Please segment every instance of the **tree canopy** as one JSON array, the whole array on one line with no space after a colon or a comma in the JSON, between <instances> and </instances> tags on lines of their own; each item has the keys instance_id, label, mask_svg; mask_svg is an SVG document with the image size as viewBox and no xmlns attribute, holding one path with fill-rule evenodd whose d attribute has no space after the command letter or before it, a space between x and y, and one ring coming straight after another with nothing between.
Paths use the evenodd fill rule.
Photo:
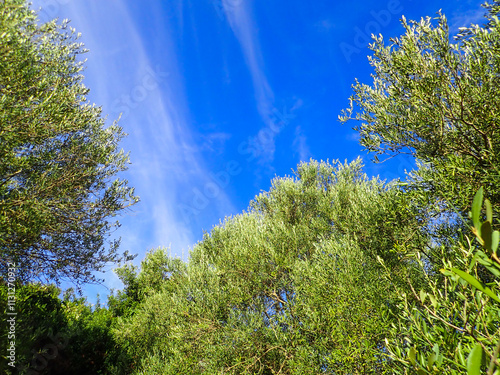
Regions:
<instances>
[{"instance_id":1,"label":"tree canopy","mask_svg":"<svg viewBox=\"0 0 500 375\"><path fill-rule=\"evenodd\" d=\"M4 273L8 261L16 263L19 278L23 280L43 279L57 280L63 277L80 282L95 280L92 271L99 270L107 263L116 259L118 243L106 243L114 223L109 219L137 201L126 181L113 178L117 173L127 168L128 156L118 148L118 143L125 133L115 123L107 128L100 108L88 103L86 96L89 91L82 83L83 62L80 57L85 51L76 34L65 21L60 25L54 21L39 25L34 14L22 0L10 0L0 3L0 250L1 255L0 268Z\"/></svg>"},{"instance_id":2,"label":"tree canopy","mask_svg":"<svg viewBox=\"0 0 500 375\"><path fill-rule=\"evenodd\" d=\"M392 287L382 276L383 269L376 257L382 257L392 269L394 277L403 286L407 276L413 274L404 254L394 251L395 244L409 242L417 245L421 239L414 235L418 222L398 190L363 174L359 160L350 164L318 162L303 163L298 168L295 177L278 178L273 181L271 190L256 197L248 212L227 219L208 234L193 250L186 268L176 266L161 253L149 255L138 277L125 270L119 272L126 280L131 299L135 299L143 280L158 280L150 274L164 275L164 283L144 297L131 317L122 318L115 331L120 344L130 346L129 357L141 359L141 374L183 374L224 373L233 374L380 373L390 365L381 352L390 322L384 318L393 307ZM162 259L164 267L150 266Z\"/></svg>"},{"instance_id":3,"label":"tree canopy","mask_svg":"<svg viewBox=\"0 0 500 375\"><path fill-rule=\"evenodd\" d=\"M374 37L370 62L374 68L373 83L369 85L356 82L349 107L340 118L343 122L353 119L359 121L355 128L361 136L361 144L369 151L388 157L401 153L409 153L416 158L418 167L403 184L406 195L419 210L421 216L429 218L425 227L432 240L419 251L409 253L424 280L419 287L409 280L410 294L392 282L392 268L386 269L387 282L394 284L397 298L396 321L386 339L388 353L393 362L393 373L443 374L461 374L498 373L500 344L498 327L500 259L498 255L498 232L491 229L497 224L500 205L499 175L500 81L500 1L483 4L487 11L485 23L461 28L459 34L451 39L446 17L440 13L434 20L428 17L417 22L401 19L406 33L386 44L382 36ZM474 198L471 213L473 227L467 215ZM483 190L488 194L483 211Z\"/></svg>"},{"instance_id":4,"label":"tree canopy","mask_svg":"<svg viewBox=\"0 0 500 375\"><path fill-rule=\"evenodd\" d=\"M374 53L369 59L374 69L372 85L356 82L350 106L340 117L342 122L354 119L360 122L354 128L359 132L361 145L378 155L391 156L400 153L408 153L414 156L421 165L414 176L414 185L420 188L424 187L435 198L466 213L475 192L484 185L495 208L500 208L500 192L498 182L500 159L500 144L498 134L500 123L500 22L497 16L500 11L500 2L485 5L488 10L486 24L462 28L459 34L451 39L446 17L441 13L436 17L437 25L428 17L418 22L402 20L406 33L398 38L391 38L387 45L382 36L376 37L370 47Z\"/></svg>"},{"instance_id":5,"label":"tree canopy","mask_svg":"<svg viewBox=\"0 0 500 375\"><path fill-rule=\"evenodd\" d=\"M0 272L6 274L7 262L15 262L20 280L57 280L64 278L79 282L94 281L93 271L100 270L106 263L116 260L118 242L109 243L110 230L117 224L110 219L139 200L124 180L117 179L115 174L126 169L129 156L117 147L124 133L116 123L107 127L100 108L90 104L85 97L90 90L82 84L84 63L80 56L87 51L78 40L79 35L65 22L59 24L54 21L39 25L34 12L22 0L0 1L0 259Z\"/></svg>"},{"instance_id":6,"label":"tree canopy","mask_svg":"<svg viewBox=\"0 0 500 375\"><path fill-rule=\"evenodd\" d=\"M386 182L365 175L360 158L350 163L315 161L300 164L292 176L274 178L270 190L257 195L244 213L226 218L193 247L187 262L169 256L165 248L149 251L139 268L127 262L115 271L126 287L109 295L107 308L91 306L68 291L61 301L57 287L28 283L15 289L0 281L0 308L13 310L12 294L18 298L16 307L25 312L17 321L19 369L44 373L177 374L465 374L500 374L500 232L496 230L500 208L498 127L500 116L500 0L487 5L486 24L466 26L452 42L444 14L417 22L402 20L406 33L386 46L381 36L375 37L372 47L373 85L355 83L351 104L340 120L356 119L362 143L369 151L390 157L407 151L417 159L418 167L405 181ZM83 48L66 22L39 25L22 0L6 0L0 6L0 272L12 261L20 267L22 280L68 277L82 281L92 280L92 271L117 258L115 243L108 250L105 243L112 224L107 220L138 200L125 181L113 179L127 164L127 155L117 149L123 133L116 123L106 128L100 109L87 103L81 73ZM0 323L0 350L7 352L10 322ZM15 373L6 356L0 357L0 369L8 374Z\"/></svg>"}]
</instances>

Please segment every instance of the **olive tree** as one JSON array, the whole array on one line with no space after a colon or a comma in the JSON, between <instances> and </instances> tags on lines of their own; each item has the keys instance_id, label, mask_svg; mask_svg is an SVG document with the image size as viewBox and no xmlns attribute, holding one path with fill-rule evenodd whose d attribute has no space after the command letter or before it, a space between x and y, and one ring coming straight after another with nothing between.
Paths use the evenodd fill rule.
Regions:
<instances>
[{"instance_id":1,"label":"olive tree","mask_svg":"<svg viewBox=\"0 0 500 375\"><path fill-rule=\"evenodd\" d=\"M500 332L498 328L499 284L498 232L493 230L500 207L499 171L500 81L500 1L483 4L487 11L485 24L461 28L457 36L451 41L446 17L440 13L434 21L428 17L418 22L401 19L406 33L386 44L381 36L375 37L371 48L375 54L369 59L375 70L372 85L356 83L350 106L339 119L344 122L353 118L359 122L354 128L360 133L362 145L377 155L393 156L399 153L409 153L417 159L418 167L404 184L410 200L420 208L419 216L430 218L426 228L433 239L419 250L408 252L424 278L418 287L410 279L406 290L393 282L398 299L396 320L386 341L386 347L393 361L393 373L420 374L499 373ZM467 212L475 195L472 211L473 227L468 224ZM486 215L481 214L484 188L490 198L485 201ZM388 283L392 283L393 271L389 266L384 273ZM434 219L434 214L447 213Z\"/></svg>"},{"instance_id":2,"label":"olive tree","mask_svg":"<svg viewBox=\"0 0 500 375\"><path fill-rule=\"evenodd\" d=\"M482 187L475 196L471 212L475 240L463 234L461 240L455 242L451 252L444 245L440 249L440 269L437 274L429 268L425 258L419 253L415 254L414 261L422 271L425 281L417 287L410 282L410 292L401 290L396 284L396 290L399 297L399 314L392 328L391 338L387 340L387 349L393 361L393 373L398 374L475 374L486 373L490 375L500 373L499 357L500 353L500 299L499 294L500 260L498 253L500 233L492 229L493 213L489 199L484 199L485 215L482 211L483 201L483 192ZM388 268L385 273L389 283L393 276Z\"/></svg>"},{"instance_id":3,"label":"olive tree","mask_svg":"<svg viewBox=\"0 0 500 375\"><path fill-rule=\"evenodd\" d=\"M141 359L138 374L215 374L298 374L327 373L378 374L390 370L390 362L386 356L384 339L390 332L390 311L395 308L394 284L388 283L377 257L382 257L394 274L394 283L403 288L408 274L417 286L419 281L404 253L396 251L396 243L408 243L408 251L423 240L416 230L420 224L399 189L366 176L359 160L350 164L319 162L302 163L293 176L274 179L270 190L257 196L246 213L229 218L211 230L193 249L186 269L182 272L175 272L153 293L149 293L136 307L132 316L122 317L115 330L118 343L128 345L130 358ZM143 267L137 279L159 280L158 277L140 276L163 268Z\"/></svg>"},{"instance_id":4,"label":"olive tree","mask_svg":"<svg viewBox=\"0 0 500 375\"><path fill-rule=\"evenodd\" d=\"M500 186L498 182L500 159L500 139L498 133L500 126L500 23L497 17L500 10L500 2L496 0L491 4L484 4L488 11L485 24L465 27L452 40L446 17L440 13L435 19L436 23L429 17L418 22L401 19L406 33L386 43L382 36L376 36L370 47L373 53L369 60L374 69L372 84L355 83L349 107L339 119L343 122L353 119L358 121L354 128L359 132L361 145L377 155L391 156L404 153L414 156L419 164L419 169L413 175L413 186L428 193L431 199L455 207L462 213L466 213L473 196L480 186L484 186L496 211L500 208Z\"/></svg>"},{"instance_id":5,"label":"olive tree","mask_svg":"<svg viewBox=\"0 0 500 375\"><path fill-rule=\"evenodd\" d=\"M90 90L82 84L84 63L80 56L86 51L67 21L59 24L54 21L42 24L37 21L36 15L23 0L6 0L0 2L0 272L5 274L9 262L16 265L18 280L25 281L37 279L57 281L64 278L79 282L96 280L92 271L101 270L106 263L118 260L118 241L109 241L110 230L118 223L111 219L138 200L125 180L116 179L116 174L126 169L129 156L117 147L124 134L116 122L107 127L100 108L90 104L85 97Z\"/></svg>"}]
</instances>

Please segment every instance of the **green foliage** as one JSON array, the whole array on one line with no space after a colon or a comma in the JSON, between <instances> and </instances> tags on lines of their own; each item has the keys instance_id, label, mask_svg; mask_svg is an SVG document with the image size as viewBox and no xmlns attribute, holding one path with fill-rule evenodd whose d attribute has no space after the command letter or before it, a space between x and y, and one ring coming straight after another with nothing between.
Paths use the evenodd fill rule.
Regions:
<instances>
[{"instance_id":1,"label":"green foliage","mask_svg":"<svg viewBox=\"0 0 500 375\"><path fill-rule=\"evenodd\" d=\"M418 251L406 249L407 244L398 244L401 251L407 254L422 276L420 287L409 277L410 293L395 280L391 265L387 266L385 275L400 300L392 314L395 319L386 342L393 364L393 373L444 374L461 374L498 373L500 299L498 291L500 271L497 251L500 238L499 232L492 229L500 208L499 159L500 144L498 140L500 97L500 53L500 1L484 5L487 11L485 24L466 27L451 41L445 15L438 14L436 25L429 17L418 22L401 19L406 32L401 37L391 39L388 46L380 35L370 47L374 54L369 60L375 70L372 86L356 82L349 107L339 119L344 122L352 118L360 122L355 128L360 134L362 146L378 155L391 156L407 152L416 158L418 167L404 184L407 198L418 210L419 217L428 217L428 223L423 228L429 232L430 241ZM471 215L473 223L472 231L482 248L470 242L466 235L470 230L465 223L466 213L474 196ZM484 200L486 221L482 221L483 187L489 192L489 199ZM387 262L380 258L381 265Z\"/></svg>"},{"instance_id":2,"label":"green foliage","mask_svg":"<svg viewBox=\"0 0 500 375\"><path fill-rule=\"evenodd\" d=\"M444 15L438 14L436 26L428 16L419 22L402 20L406 33L400 37L390 39L390 43L386 46L382 37L376 37L370 47L374 53L369 62L375 69L372 86L356 82L350 106L340 118L343 123L351 118L361 122L354 128L359 132L361 144L378 155L394 155L400 153L409 153L419 161L419 170L413 174L412 186L418 190L427 190L432 196L432 200L438 200L455 207L462 212L466 212L475 192L482 186L489 192L491 202L497 213L500 206L500 186L498 182L500 159L500 145L497 134L500 123L500 22L497 16L500 11L500 1L494 1L492 5L488 5L487 23L482 26L475 25L465 28L451 42L447 21Z\"/></svg>"},{"instance_id":3,"label":"green foliage","mask_svg":"<svg viewBox=\"0 0 500 375\"><path fill-rule=\"evenodd\" d=\"M99 374L123 374L128 373L129 360L123 350L118 347L112 335L111 327L114 323L113 317L110 311L98 305L93 309L84 298L77 298L71 293L67 293L64 301L59 298L60 290L53 285L29 284L15 286L15 332L9 331L7 319L0 321L0 347L2 354L0 361L0 373L5 374L32 374L55 375L72 373L76 375ZM3 284L0 287L0 309L5 317L11 318L6 313L11 311L7 304L7 295L12 293L11 285ZM11 341L15 342L15 368L7 364L13 361L6 357L7 346ZM14 333L16 337L8 337L9 333Z\"/></svg>"},{"instance_id":4,"label":"green foliage","mask_svg":"<svg viewBox=\"0 0 500 375\"><path fill-rule=\"evenodd\" d=\"M193 249L187 267L164 278L165 254L149 254L139 274L129 269L120 271L140 292L140 280L162 280L161 287L142 295L132 315L120 318L114 332L120 345L126 348L142 374L207 374L220 373L237 374L382 373L389 370L390 363L384 356L384 338L389 328L387 314L394 306L392 299L393 286L386 283L378 257L382 257L393 269L394 277L401 286L407 274L414 276L405 254L397 250L396 243L409 243L406 249L419 245L418 222L399 191L375 179L370 180L363 174L359 160L348 165L312 162L299 165L295 178L276 178L270 191L260 195L251 203L249 212L227 219L208 234Z\"/></svg>"},{"instance_id":5,"label":"green foliage","mask_svg":"<svg viewBox=\"0 0 500 375\"><path fill-rule=\"evenodd\" d=\"M92 271L101 270L107 262L118 260L117 243L106 244L109 233L115 224L109 219L138 200L124 180L113 179L114 175L127 168L128 156L118 149L118 143L125 133L115 123L105 128L105 119L101 117L101 109L88 103L86 97L89 90L82 83L83 62L79 56L86 51L78 40L78 36L66 21L59 25L54 21L40 25L24 0L9 0L0 2L0 248L0 272L5 274L8 261L16 263L21 281L70 279L79 282L95 281Z\"/></svg>"},{"instance_id":6,"label":"green foliage","mask_svg":"<svg viewBox=\"0 0 500 375\"><path fill-rule=\"evenodd\" d=\"M18 277L14 285L0 284L0 308L7 313L10 288L16 287L16 362L21 373L33 370L40 374L318 374L500 374L500 280L499 231L494 230L500 208L498 139L500 66L500 1L489 4L486 25L465 27L451 43L446 18L440 13L435 26L430 18L403 24L407 33L386 46L382 37L375 38L371 62L375 69L373 86L356 83L350 107L340 120L357 119L362 145L381 156L409 152L419 165L406 182L386 184L363 174L360 160L347 164L310 161L299 165L293 177L275 178L269 191L256 196L248 211L219 223L192 249L188 264L169 256L167 248L150 251L139 267L126 263L115 271L126 287L108 296L108 307L92 306L69 291L61 301L57 287L25 282L35 279L92 281L92 272L117 259L117 243L105 245L112 224L109 219L138 200L125 181L113 180L115 174L125 169L128 158L117 146L124 133L115 123L106 128L100 109L86 102L80 55L85 51L66 22L39 25L23 0L0 1L0 270L6 272L8 262L17 263ZM8 321L0 322L0 351L7 353ZM473 196L470 231L464 215ZM9 374L6 356L1 357L0 370ZM490 196L484 200L483 185ZM478 243L469 239L472 232Z\"/></svg>"},{"instance_id":7,"label":"green foliage","mask_svg":"<svg viewBox=\"0 0 500 375\"><path fill-rule=\"evenodd\" d=\"M187 270L185 265L179 258L169 258L168 253L169 249L160 248L149 252L141 263L141 272L138 274L138 268L132 264L128 263L114 270L124 285L124 291L112 292L108 298L108 305L109 309L115 317L124 316L128 316L134 313L136 306L143 301L146 296L159 291L167 286L166 281L176 275L182 275Z\"/></svg>"},{"instance_id":8,"label":"green foliage","mask_svg":"<svg viewBox=\"0 0 500 375\"><path fill-rule=\"evenodd\" d=\"M62 304L58 297L59 291L56 287L37 284L30 284L22 286L18 284L8 284L2 282L0 286L0 310L5 318L0 321L0 347L2 354L0 361L0 372L7 374L16 373L7 363L12 361L6 359L7 345L14 340L16 350L15 363L19 368L38 367L48 368L45 357L40 358L33 353L41 353L45 349L58 350L52 346L57 340L51 340L60 332L64 332L66 325ZM15 295L14 312L18 315L7 315L7 311L12 313L7 304L7 295ZM9 326L7 319L13 316L15 320L15 337L8 338ZM52 356L52 352L47 355Z\"/></svg>"},{"instance_id":9,"label":"green foliage","mask_svg":"<svg viewBox=\"0 0 500 375\"><path fill-rule=\"evenodd\" d=\"M482 187L475 196L472 208L473 231L482 249L478 248L467 239L466 244L458 244L452 253L444 251L441 254L443 280L435 275L428 275L427 287L418 293L412 286L412 291L416 302L409 304L405 293L399 291L402 307L402 312L392 333L399 339L387 346L392 357L400 366L401 373L410 373L414 371L425 374L461 374L500 373L500 364L498 360L500 349L500 278L500 265L497 254L498 245L493 245L496 231L491 230L492 211L490 202L485 198L486 221L482 221L481 207L483 202ZM419 257L418 262L422 269L426 268L425 262ZM389 269L386 276L391 277Z\"/></svg>"},{"instance_id":10,"label":"green foliage","mask_svg":"<svg viewBox=\"0 0 500 375\"><path fill-rule=\"evenodd\" d=\"M110 310L100 306L98 301L95 307L90 306L84 298L76 298L74 295L70 297L66 296L64 306L65 316L68 325L67 334L68 345L66 351L66 355L70 358L71 362L68 368L72 374L125 374L130 371L129 366L130 360L122 349L117 344L112 334L112 327L115 323L115 318Z\"/></svg>"}]
</instances>

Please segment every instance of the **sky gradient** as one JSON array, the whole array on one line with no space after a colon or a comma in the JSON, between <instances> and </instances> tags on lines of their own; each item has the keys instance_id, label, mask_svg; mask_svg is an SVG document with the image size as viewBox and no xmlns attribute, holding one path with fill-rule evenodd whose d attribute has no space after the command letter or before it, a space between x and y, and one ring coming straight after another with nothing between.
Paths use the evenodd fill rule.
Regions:
<instances>
[{"instance_id":1,"label":"sky gradient","mask_svg":"<svg viewBox=\"0 0 500 375\"><path fill-rule=\"evenodd\" d=\"M85 84L91 89L89 100L101 106L110 123L121 115L120 124L129 135L120 145L130 152L131 165L124 175L142 201L119 219L123 226L114 234L122 238L121 249L138 254L137 265L148 250L161 246L170 247L172 254L187 260L189 249L225 217L241 213L256 194L269 188L273 177L289 175L302 160L352 160L360 155L365 162L367 175L390 179L404 176L404 171L414 167L411 158L399 157L375 166L359 144L357 135L351 128L354 124L342 125L336 120L341 110L347 106L355 78L369 84L371 69L367 59L369 35L381 33L385 39L401 35L403 29L399 21L403 14L409 20L434 15L440 8L447 17L452 35L458 31L458 27L480 22L484 13L479 1L450 0L434 1L398 0L382 1L316 1L312 3L293 0L167 0L39 0L33 2L32 8L38 10L41 22L55 18L72 20L70 25L83 34L81 40L90 51L86 56ZM85 288L91 302L96 294L106 295L109 288L119 288L120 284L113 272L106 272L104 286Z\"/></svg>"}]
</instances>

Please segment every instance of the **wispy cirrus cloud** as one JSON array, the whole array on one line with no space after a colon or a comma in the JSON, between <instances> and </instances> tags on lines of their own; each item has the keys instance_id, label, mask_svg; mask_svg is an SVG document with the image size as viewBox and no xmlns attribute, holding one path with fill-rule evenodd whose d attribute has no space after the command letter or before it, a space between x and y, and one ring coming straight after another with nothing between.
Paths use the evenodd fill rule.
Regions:
<instances>
[{"instance_id":1,"label":"wispy cirrus cloud","mask_svg":"<svg viewBox=\"0 0 500 375\"><path fill-rule=\"evenodd\" d=\"M487 20L484 17L486 11L483 7L479 7L475 9L470 9L466 11L457 12L452 14L449 20L450 32L455 35L460 27L468 27L472 24L481 24Z\"/></svg>"},{"instance_id":2,"label":"wispy cirrus cloud","mask_svg":"<svg viewBox=\"0 0 500 375\"><path fill-rule=\"evenodd\" d=\"M254 95L258 112L264 123L269 127L275 121L274 110L274 94L270 84L265 73L265 65L256 31L257 29L254 23L249 2L243 1L237 1L237 6L229 0L221 2L227 20L232 30L240 45L253 83ZM266 152L261 154L260 158L265 161L272 161L275 149L275 137L280 133L272 132L272 138L267 141ZM258 133L259 136L265 128Z\"/></svg>"},{"instance_id":3,"label":"wispy cirrus cloud","mask_svg":"<svg viewBox=\"0 0 500 375\"><path fill-rule=\"evenodd\" d=\"M151 55L137 26L139 14L132 14L125 0L116 0L112 2L92 2L84 0L74 0L58 7L58 17L72 19L71 25L83 34L82 40L89 49L85 83L92 89L88 99L103 106L103 113L110 113L110 120L124 114L120 124L129 135L122 143L123 149L131 151L131 165L123 177L127 178L142 201L132 209L132 214L122 216L122 227L116 234L122 237L122 249L139 254L138 260L142 259L147 249L171 244L173 255L187 255L187 249L199 239L203 226L195 220L187 225L178 208L178 202L186 191L197 186L202 186L211 180L210 173L194 140L183 77L178 66L178 58L174 43L176 30L168 24L168 19L153 19L154 27L162 31L155 42L161 46L161 58ZM231 201L223 190L213 204L213 212L220 217L235 211ZM33 3L34 10L44 5L44 0ZM148 13L161 14L160 9L149 9ZM159 2L147 6L160 7Z\"/></svg>"},{"instance_id":4,"label":"wispy cirrus cloud","mask_svg":"<svg viewBox=\"0 0 500 375\"><path fill-rule=\"evenodd\" d=\"M312 155L310 151L309 147L307 143L307 138L303 130L300 126L296 126L295 131L295 137L293 143L293 147L295 151L296 155L297 153L300 161L308 161L311 157Z\"/></svg>"}]
</instances>

